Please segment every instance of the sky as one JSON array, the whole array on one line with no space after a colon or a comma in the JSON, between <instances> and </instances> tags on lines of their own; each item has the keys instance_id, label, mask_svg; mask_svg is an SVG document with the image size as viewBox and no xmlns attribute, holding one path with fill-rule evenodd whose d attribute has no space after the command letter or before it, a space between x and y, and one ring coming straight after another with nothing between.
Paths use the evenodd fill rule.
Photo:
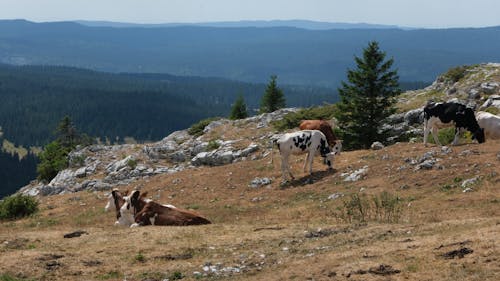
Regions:
<instances>
[{"instance_id":1,"label":"sky","mask_svg":"<svg viewBox=\"0 0 500 281\"><path fill-rule=\"evenodd\" d=\"M297 19L332 22L382 24L406 27L439 28L500 26L500 0L244 0L82 0L0 0L0 19L24 19L36 22L83 20L91 20L138 23L187 23L225 21L256 20L282 20Z\"/></svg>"}]
</instances>

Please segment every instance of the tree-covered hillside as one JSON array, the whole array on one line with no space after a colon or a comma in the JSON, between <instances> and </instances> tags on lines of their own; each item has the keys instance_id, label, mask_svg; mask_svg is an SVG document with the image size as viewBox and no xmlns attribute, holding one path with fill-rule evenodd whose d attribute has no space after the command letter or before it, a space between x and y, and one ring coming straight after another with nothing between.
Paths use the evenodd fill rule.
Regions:
<instances>
[{"instance_id":1,"label":"tree-covered hillside","mask_svg":"<svg viewBox=\"0 0 500 281\"><path fill-rule=\"evenodd\" d=\"M320 85L336 88L345 77L346 69L354 67L353 56L361 52L368 41L378 41L381 47L394 57L395 65L403 81L433 81L437 75L454 66L494 61L500 61L500 27L451 29L420 29L416 30L388 29L347 29L309 30L290 27L272 27L266 28L244 27L221 28L193 26L159 27L152 28L136 27L117 28L109 27L90 27L71 22L45 23L34 23L20 20L16 21L0 21L0 63L66 65L113 72L153 72L180 75L229 78L242 81L263 83L273 74L278 74L281 84Z\"/></svg>"},{"instance_id":2,"label":"tree-covered hillside","mask_svg":"<svg viewBox=\"0 0 500 281\"><path fill-rule=\"evenodd\" d=\"M159 140L175 130L184 129L201 119L213 116L228 116L232 104L241 92L250 109L257 108L265 88L265 84L251 84L214 78L180 77L164 74L114 74L67 67L45 66L20 66L0 65L0 123L6 138L19 145L30 146L34 145L39 146L45 144L53 138L53 130L57 124L65 115L69 115L81 131L90 135L113 140L117 138L132 137L138 140ZM335 102L337 97L334 90L301 86L283 86L288 106L308 106L325 102Z\"/></svg>"}]
</instances>

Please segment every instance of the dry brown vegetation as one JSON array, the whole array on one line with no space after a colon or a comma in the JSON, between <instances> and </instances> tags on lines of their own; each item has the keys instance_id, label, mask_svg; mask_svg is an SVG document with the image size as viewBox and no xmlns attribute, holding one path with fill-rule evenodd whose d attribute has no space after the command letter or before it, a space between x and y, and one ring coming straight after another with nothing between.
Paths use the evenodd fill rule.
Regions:
<instances>
[{"instance_id":1,"label":"dry brown vegetation","mask_svg":"<svg viewBox=\"0 0 500 281\"><path fill-rule=\"evenodd\" d=\"M106 201L105 192L84 192L40 198L41 211L33 217L0 223L0 272L21 280L177 280L327 280L497 280L500 273L500 256L498 245L500 230L500 172L498 156L500 141L482 144L469 144L452 147L452 152L444 156L439 147L424 148L422 144L400 143L377 151L365 150L342 153L336 161L334 171L330 172L316 159L312 184L306 184L306 174L301 171L303 157L292 158L292 168L299 180L280 187L280 172L277 155L272 168L269 156L259 160L241 162L219 167L204 167L167 175L159 175L119 189L124 190L138 188L149 192L152 199L197 211L213 221L212 225L185 227L152 226L132 229L114 226L114 214L102 211ZM388 223L368 216L365 222L354 220L349 223L340 216L354 193L367 200L385 191L399 199L399 221ZM435 150L440 169L414 171L408 159L417 159L430 150ZM357 182L345 182L340 174L350 172L368 165L368 174ZM256 177L268 177L274 179L271 185L253 188L248 185ZM472 187L473 191L464 193L461 182L477 176L479 180ZM74 238L62 238L66 234L80 229L88 233ZM345 195L336 199L327 198L334 193Z\"/></svg>"}]
</instances>

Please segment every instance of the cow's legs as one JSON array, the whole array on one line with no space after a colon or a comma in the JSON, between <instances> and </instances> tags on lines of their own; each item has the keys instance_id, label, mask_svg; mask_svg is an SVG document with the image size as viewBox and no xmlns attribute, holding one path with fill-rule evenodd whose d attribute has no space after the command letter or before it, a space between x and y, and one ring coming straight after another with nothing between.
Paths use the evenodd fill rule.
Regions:
<instances>
[{"instance_id":1,"label":"cow's legs","mask_svg":"<svg viewBox=\"0 0 500 281\"><path fill-rule=\"evenodd\" d=\"M433 127L431 132L434 140L437 145L442 146L442 145L439 140L438 137L438 129L437 127Z\"/></svg>"},{"instance_id":2,"label":"cow's legs","mask_svg":"<svg viewBox=\"0 0 500 281\"><path fill-rule=\"evenodd\" d=\"M312 175L312 170L313 162L315 154L310 152L309 154L308 152L307 162L305 164L309 163L309 174Z\"/></svg>"},{"instance_id":3,"label":"cow's legs","mask_svg":"<svg viewBox=\"0 0 500 281\"><path fill-rule=\"evenodd\" d=\"M281 162L282 173L283 181L286 181L287 179L287 173L289 174L293 181L294 177L291 172L290 169L288 161L288 156L284 157L282 155L282 164Z\"/></svg>"},{"instance_id":4,"label":"cow's legs","mask_svg":"<svg viewBox=\"0 0 500 281\"><path fill-rule=\"evenodd\" d=\"M455 127L455 135L454 139L452 143L452 145L456 145L458 144L461 131L461 128Z\"/></svg>"},{"instance_id":5,"label":"cow's legs","mask_svg":"<svg viewBox=\"0 0 500 281\"><path fill-rule=\"evenodd\" d=\"M309 159L309 155L312 153L308 152L305 159L304 158L304 162L303 171L306 172L308 160Z\"/></svg>"},{"instance_id":6,"label":"cow's legs","mask_svg":"<svg viewBox=\"0 0 500 281\"><path fill-rule=\"evenodd\" d=\"M424 118L424 146L427 146L428 134L429 134L428 119L426 118Z\"/></svg>"}]
</instances>

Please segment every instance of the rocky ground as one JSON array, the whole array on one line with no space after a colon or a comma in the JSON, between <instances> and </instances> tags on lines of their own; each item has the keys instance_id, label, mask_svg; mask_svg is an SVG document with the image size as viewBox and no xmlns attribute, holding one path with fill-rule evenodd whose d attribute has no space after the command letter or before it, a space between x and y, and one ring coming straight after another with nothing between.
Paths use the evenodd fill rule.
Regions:
<instances>
[{"instance_id":1,"label":"rocky ground","mask_svg":"<svg viewBox=\"0 0 500 281\"><path fill-rule=\"evenodd\" d=\"M399 102L400 113L394 115L390 124L398 133L390 146L375 145L374 149L342 152L330 172L317 158L312 178L302 172L303 156L290 159L296 180L282 186L277 152L272 165L270 141L276 133L269 123L296 109L287 109L238 121L220 120L211 123L200 137L193 137L185 131L175 132L158 143L87 147L71 152L70 167L48 184L34 182L20 191L39 197L41 212L29 218L0 222L0 274L24 280L332 280L497 280L500 274L498 240L500 229L500 141L488 140L485 144L466 143L454 147L423 146L421 142L396 142L405 135L419 135L421 108L430 97L446 100L456 98L481 106L487 103L491 111L496 107L496 95L500 94L498 64L485 64L469 69L464 78L452 84L442 77L426 89L403 94ZM131 229L113 226L115 215L103 211L111 187L123 190L142 189L154 200L199 212L211 220L214 224L194 227L147 227ZM470 96L475 88L479 93Z\"/></svg>"}]
</instances>

